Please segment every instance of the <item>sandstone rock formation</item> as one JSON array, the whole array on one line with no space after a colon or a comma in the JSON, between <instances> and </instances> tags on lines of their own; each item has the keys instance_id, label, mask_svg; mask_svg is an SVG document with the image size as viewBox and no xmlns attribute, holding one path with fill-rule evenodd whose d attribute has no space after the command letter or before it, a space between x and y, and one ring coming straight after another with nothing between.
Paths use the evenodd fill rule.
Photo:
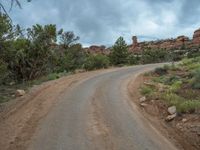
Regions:
<instances>
[{"instance_id":1,"label":"sandstone rock formation","mask_svg":"<svg viewBox=\"0 0 200 150\"><path fill-rule=\"evenodd\" d=\"M200 46L200 29L199 29L195 31L193 37L193 44L196 46Z\"/></svg>"},{"instance_id":2,"label":"sandstone rock formation","mask_svg":"<svg viewBox=\"0 0 200 150\"><path fill-rule=\"evenodd\" d=\"M133 48L139 47L138 46L137 36L133 36L132 38L133 44L132 43Z\"/></svg>"},{"instance_id":3,"label":"sandstone rock formation","mask_svg":"<svg viewBox=\"0 0 200 150\"><path fill-rule=\"evenodd\" d=\"M105 48L107 47L103 46L99 46L93 45L88 48L83 49L88 53L93 54L105 54L105 55L109 54L109 50Z\"/></svg>"},{"instance_id":4,"label":"sandstone rock formation","mask_svg":"<svg viewBox=\"0 0 200 150\"><path fill-rule=\"evenodd\" d=\"M159 49L174 50L178 50L186 48L190 48L199 47L200 45L200 29L199 29L194 32L193 38L192 40L188 38L189 37L182 35L183 36L179 36L175 39L171 38L172 39L159 40L155 41L143 42L139 42L138 44L137 37L135 36L133 36L132 41L133 39L133 43L132 46L129 46L129 51L135 53L141 53L142 51L143 50L148 48L155 49Z\"/></svg>"},{"instance_id":5,"label":"sandstone rock formation","mask_svg":"<svg viewBox=\"0 0 200 150\"><path fill-rule=\"evenodd\" d=\"M193 39L189 39L188 37L183 35L178 37L174 39L174 38L169 39L152 41L144 42L138 42L137 36L133 36L132 39L132 44L128 46L129 52L137 54L141 54L141 53L144 49L148 49L148 48L153 49L157 49L176 50L182 50L186 48L189 49L193 48L200 47L200 29L199 29L194 32ZM89 53L94 54L104 54L108 55L110 53L110 49L105 47L106 46L98 46L94 45L87 48L84 49L84 50Z\"/></svg>"}]
</instances>

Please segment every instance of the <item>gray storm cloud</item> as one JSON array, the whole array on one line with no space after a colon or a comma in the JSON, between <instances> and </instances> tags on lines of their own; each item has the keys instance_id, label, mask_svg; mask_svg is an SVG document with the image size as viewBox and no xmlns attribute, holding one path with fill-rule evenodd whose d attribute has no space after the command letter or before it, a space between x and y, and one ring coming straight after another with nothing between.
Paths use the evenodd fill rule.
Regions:
<instances>
[{"instance_id":1,"label":"gray storm cloud","mask_svg":"<svg viewBox=\"0 0 200 150\"><path fill-rule=\"evenodd\" d=\"M199 18L200 12L200 0L125 0L59 0L32 0L31 4L23 2L23 9L14 8L10 13L15 23L22 25L22 26L27 27L37 23L42 24L47 24L51 23L56 24L58 28L63 28L68 31L73 31L82 38L80 41L84 45L98 44L101 45L110 45L120 36L124 36L128 43L131 43L131 35L138 35L143 40L149 40L157 38L168 38L177 36L183 34L191 37L194 30L200 27L200 22Z\"/></svg>"}]
</instances>

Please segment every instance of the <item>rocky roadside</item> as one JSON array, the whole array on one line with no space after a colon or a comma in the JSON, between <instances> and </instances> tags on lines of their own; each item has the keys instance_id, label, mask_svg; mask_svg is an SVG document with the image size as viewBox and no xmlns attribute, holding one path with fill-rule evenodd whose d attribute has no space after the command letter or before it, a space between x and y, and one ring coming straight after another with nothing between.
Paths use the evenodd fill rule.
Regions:
<instances>
[{"instance_id":1,"label":"rocky roadside","mask_svg":"<svg viewBox=\"0 0 200 150\"><path fill-rule=\"evenodd\" d=\"M149 121L163 134L167 137L173 142L181 149L188 150L199 150L200 148L200 115L197 113L190 113L180 114L177 110L176 106L170 106L170 107L162 100L156 97L152 98L147 97L143 95L141 95L140 88L141 86L145 85L152 86L156 86L156 87L159 92L163 92L165 89L164 85L158 84L156 85L152 84L151 79L148 77L143 76L145 75L139 75L135 81L130 83L128 88L133 101L137 104L138 108Z\"/></svg>"}]
</instances>

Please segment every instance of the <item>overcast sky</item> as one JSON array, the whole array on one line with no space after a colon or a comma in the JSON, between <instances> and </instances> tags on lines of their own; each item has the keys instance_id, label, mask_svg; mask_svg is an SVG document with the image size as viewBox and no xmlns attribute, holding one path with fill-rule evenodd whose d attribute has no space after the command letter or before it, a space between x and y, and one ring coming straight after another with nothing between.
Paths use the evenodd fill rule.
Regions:
<instances>
[{"instance_id":1,"label":"overcast sky","mask_svg":"<svg viewBox=\"0 0 200 150\"><path fill-rule=\"evenodd\" d=\"M192 37L193 31L200 27L200 0L32 0L31 3L22 2L23 9L14 8L10 13L12 18L15 23L27 27L37 23L42 24L56 24L58 28L63 28L67 31L74 31L81 38L80 41L84 46L96 44L99 45L112 45L119 36L123 36L129 44L133 35L137 35L140 41L147 40L168 38L175 37L179 35L185 35ZM19 0L23 2L27 0ZM1 2L6 0L0 0Z\"/></svg>"}]
</instances>

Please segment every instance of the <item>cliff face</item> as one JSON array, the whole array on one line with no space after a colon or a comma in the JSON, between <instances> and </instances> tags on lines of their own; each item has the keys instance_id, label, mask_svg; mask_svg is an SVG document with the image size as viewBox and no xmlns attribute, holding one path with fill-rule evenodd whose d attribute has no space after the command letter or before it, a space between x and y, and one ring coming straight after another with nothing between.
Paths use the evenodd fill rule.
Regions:
<instances>
[{"instance_id":1,"label":"cliff face","mask_svg":"<svg viewBox=\"0 0 200 150\"><path fill-rule=\"evenodd\" d=\"M129 51L135 53L141 53L142 51L143 50L147 48L158 49L174 50L181 49L184 47L187 48L199 47L200 45L200 29L199 29L194 32L193 38L191 41L188 37L184 36L180 36L175 39L170 39L154 41L146 42L139 42L138 44L137 37L135 36L133 36L132 41L133 39L133 44L129 46Z\"/></svg>"}]
</instances>

